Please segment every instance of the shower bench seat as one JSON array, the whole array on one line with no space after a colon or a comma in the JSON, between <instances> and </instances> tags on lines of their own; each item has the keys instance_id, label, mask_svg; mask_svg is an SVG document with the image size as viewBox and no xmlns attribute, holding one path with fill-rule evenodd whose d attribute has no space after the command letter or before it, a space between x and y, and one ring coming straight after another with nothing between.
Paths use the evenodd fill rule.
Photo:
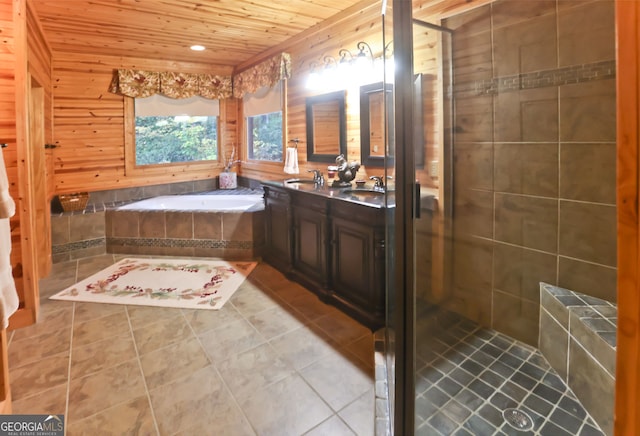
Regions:
<instances>
[{"instance_id":1,"label":"shower bench seat","mask_svg":"<svg viewBox=\"0 0 640 436\"><path fill-rule=\"evenodd\" d=\"M540 351L575 394L586 409L606 434L613 434L614 399L616 352L617 307L610 302L544 283L540 284L541 303L539 345Z\"/></svg>"}]
</instances>

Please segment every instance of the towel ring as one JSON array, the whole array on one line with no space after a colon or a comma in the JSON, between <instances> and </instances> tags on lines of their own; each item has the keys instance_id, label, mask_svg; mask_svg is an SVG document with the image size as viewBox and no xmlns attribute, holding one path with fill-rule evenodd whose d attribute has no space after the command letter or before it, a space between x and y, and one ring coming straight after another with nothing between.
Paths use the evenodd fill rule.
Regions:
<instances>
[{"instance_id":1,"label":"towel ring","mask_svg":"<svg viewBox=\"0 0 640 436\"><path fill-rule=\"evenodd\" d=\"M297 150L298 146L299 142L300 142L299 138L294 138L288 141L289 143L293 142L295 143L295 147Z\"/></svg>"}]
</instances>

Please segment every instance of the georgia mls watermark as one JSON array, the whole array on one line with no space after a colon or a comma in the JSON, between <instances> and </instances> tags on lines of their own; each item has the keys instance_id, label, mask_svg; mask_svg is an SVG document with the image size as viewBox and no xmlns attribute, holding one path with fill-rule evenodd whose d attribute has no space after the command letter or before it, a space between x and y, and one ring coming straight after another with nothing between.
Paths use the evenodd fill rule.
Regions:
<instances>
[{"instance_id":1,"label":"georgia mls watermark","mask_svg":"<svg viewBox=\"0 0 640 436\"><path fill-rule=\"evenodd\" d=\"M0 436L64 436L64 415L0 415Z\"/></svg>"}]
</instances>

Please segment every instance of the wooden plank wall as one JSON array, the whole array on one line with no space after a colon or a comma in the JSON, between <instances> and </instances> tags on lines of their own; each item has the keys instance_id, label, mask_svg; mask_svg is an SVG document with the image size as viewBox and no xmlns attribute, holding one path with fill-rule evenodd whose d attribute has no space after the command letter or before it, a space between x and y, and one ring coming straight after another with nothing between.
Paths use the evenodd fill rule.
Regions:
<instances>
[{"instance_id":1,"label":"wooden plank wall","mask_svg":"<svg viewBox=\"0 0 640 436\"><path fill-rule=\"evenodd\" d=\"M49 144L53 143L53 114L52 107L53 103L51 87L52 64L51 66L52 53L41 28L37 15L29 1L27 7L27 20L28 72L31 78L31 88L41 88L44 96L44 143ZM45 189L45 196L35 197L36 205L37 233L43 235L36 240L37 245L38 277L42 278L48 275L51 267L50 206L50 201L53 195L53 184L52 151L40 149L44 144L36 144L37 149L32 152L41 154L45 166L43 174L36 174L37 182L44 185L41 189Z\"/></svg>"},{"instance_id":2,"label":"wooden plank wall","mask_svg":"<svg viewBox=\"0 0 640 436\"><path fill-rule=\"evenodd\" d=\"M18 180L16 134L15 117L15 98L14 81L16 61L15 56L15 37L13 21L13 9L12 0L0 0L0 29L2 36L0 40L0 143L8 143L8 147L2 150L10 186L9 191L14 200L18 200ZM22 277L20 270L21 249L20 244L20 227L19 214L16 214L10 221L11 228L12 246L11 263L14 268L14 276L19 294L22 294Z\"/></svg>"},{"instance_id":3,"label":"wooden plank wall","mask_svg":"<svg viewBox=\"0 0 640 436\"><path fill-rule=\"evenodd\" d=\"M53 66L53 84L55 141L60 145L53 151L55 194L82 191L94 191L211 178L220 171L214 167L189 171L169 171L152 174L125 174L124 127L124 97L108 92L114 69L123 68L136 68L154 71L176 71L197 73L230 74L230 68L209 65L134 58L97 56L68 53L54 53ZM226 141L235 134L222 131ZM231 119L230 127L235 130L235 124ZM222 107L221 112L226 113L226 109ZM233 108L237 103L231 102Z\"/></svg>"},{"instance_id":4,"label":"wooden plank wall","mask_svg":"<svg viewBox=\"0 0 640 436\"><path fill-rule=\"evenodd\" d=\"M230 73L226 67L144 59L83 55L68 53L54 53L53 82L55 139L61 147L54 151L55 169L55 193L65 193L86 190L90 191L214 177L219 173L220 168L212 168L208 171L174 172L160 174L134 175L125 174L123 97L107 92L114 68L140 68L159 71L170 70L177 71ZM306 88L306 82L312 61L320 64L326 55L338 59L339 50L345 48L357 54L356 42L365 41L370 45L374 54L379 55L382 51L380 3L374 0L366 0L266 53L265 57L277 52L286 51L292 54L293 74L287 85L287 125L286 140L297 138L301 140L298 150L301 175L312 169L326 170L326 164L306 162L306 126L305 103L306 97L332 91L310 90ZM360 140L359 89L357 85L348 88L346 96L348 160L361 161ZM229 109L221 109L227 116L222 126L225 146L244 144L243 125L241 104L231 99ZM247 162L243 145L240 151L244 162L240 171L242 175L259 180L284 178L283 163ZM431 40L425 39L422 47L418 47L418 56L425 58L418 63L425 72L437 67L436 48ZM427 162L438 158L435 138L428 141ZM381 174L383 169L362 167L358 175L362 177ZM424 185L435 186L436 181L426 174L427 165L421 178ZM432 137L440 133L430 128L428 134ZM431 100L424 106L432 108L434 104ZM429 93L431 99L436 98L433 93Z\"/></svg>"}]
</instances>

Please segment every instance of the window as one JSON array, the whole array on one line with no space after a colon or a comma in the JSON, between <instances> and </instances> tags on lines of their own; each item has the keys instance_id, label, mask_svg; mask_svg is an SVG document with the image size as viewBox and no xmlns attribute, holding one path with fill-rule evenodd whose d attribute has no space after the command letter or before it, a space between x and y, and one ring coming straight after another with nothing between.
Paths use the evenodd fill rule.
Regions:
<instances>
[{"instance_id":1,"label":"window","mask_svg":"<svg viewBox=\"0 0 640 436\"><path fill-rule=\"evenodd\" d=\"M147 98L135 98L135 166L192 162L218 160L218 126L219 104L218 100L211 100L196 96L185 99L173 99L157 94Z\"/></svg>"},{"instance_id":2,"label":"window","mask_svg":"<svg viewBox=\"0 0 640 436\"><path fill-rule=\"evenodd\" d=\"M274 88L264 87L251 94L246 94L243 98L243 110L245 119L248 159L253 160L283 162L283 127L282 94L283 81L280 81Z\"/></svg>"}]
</instances>

